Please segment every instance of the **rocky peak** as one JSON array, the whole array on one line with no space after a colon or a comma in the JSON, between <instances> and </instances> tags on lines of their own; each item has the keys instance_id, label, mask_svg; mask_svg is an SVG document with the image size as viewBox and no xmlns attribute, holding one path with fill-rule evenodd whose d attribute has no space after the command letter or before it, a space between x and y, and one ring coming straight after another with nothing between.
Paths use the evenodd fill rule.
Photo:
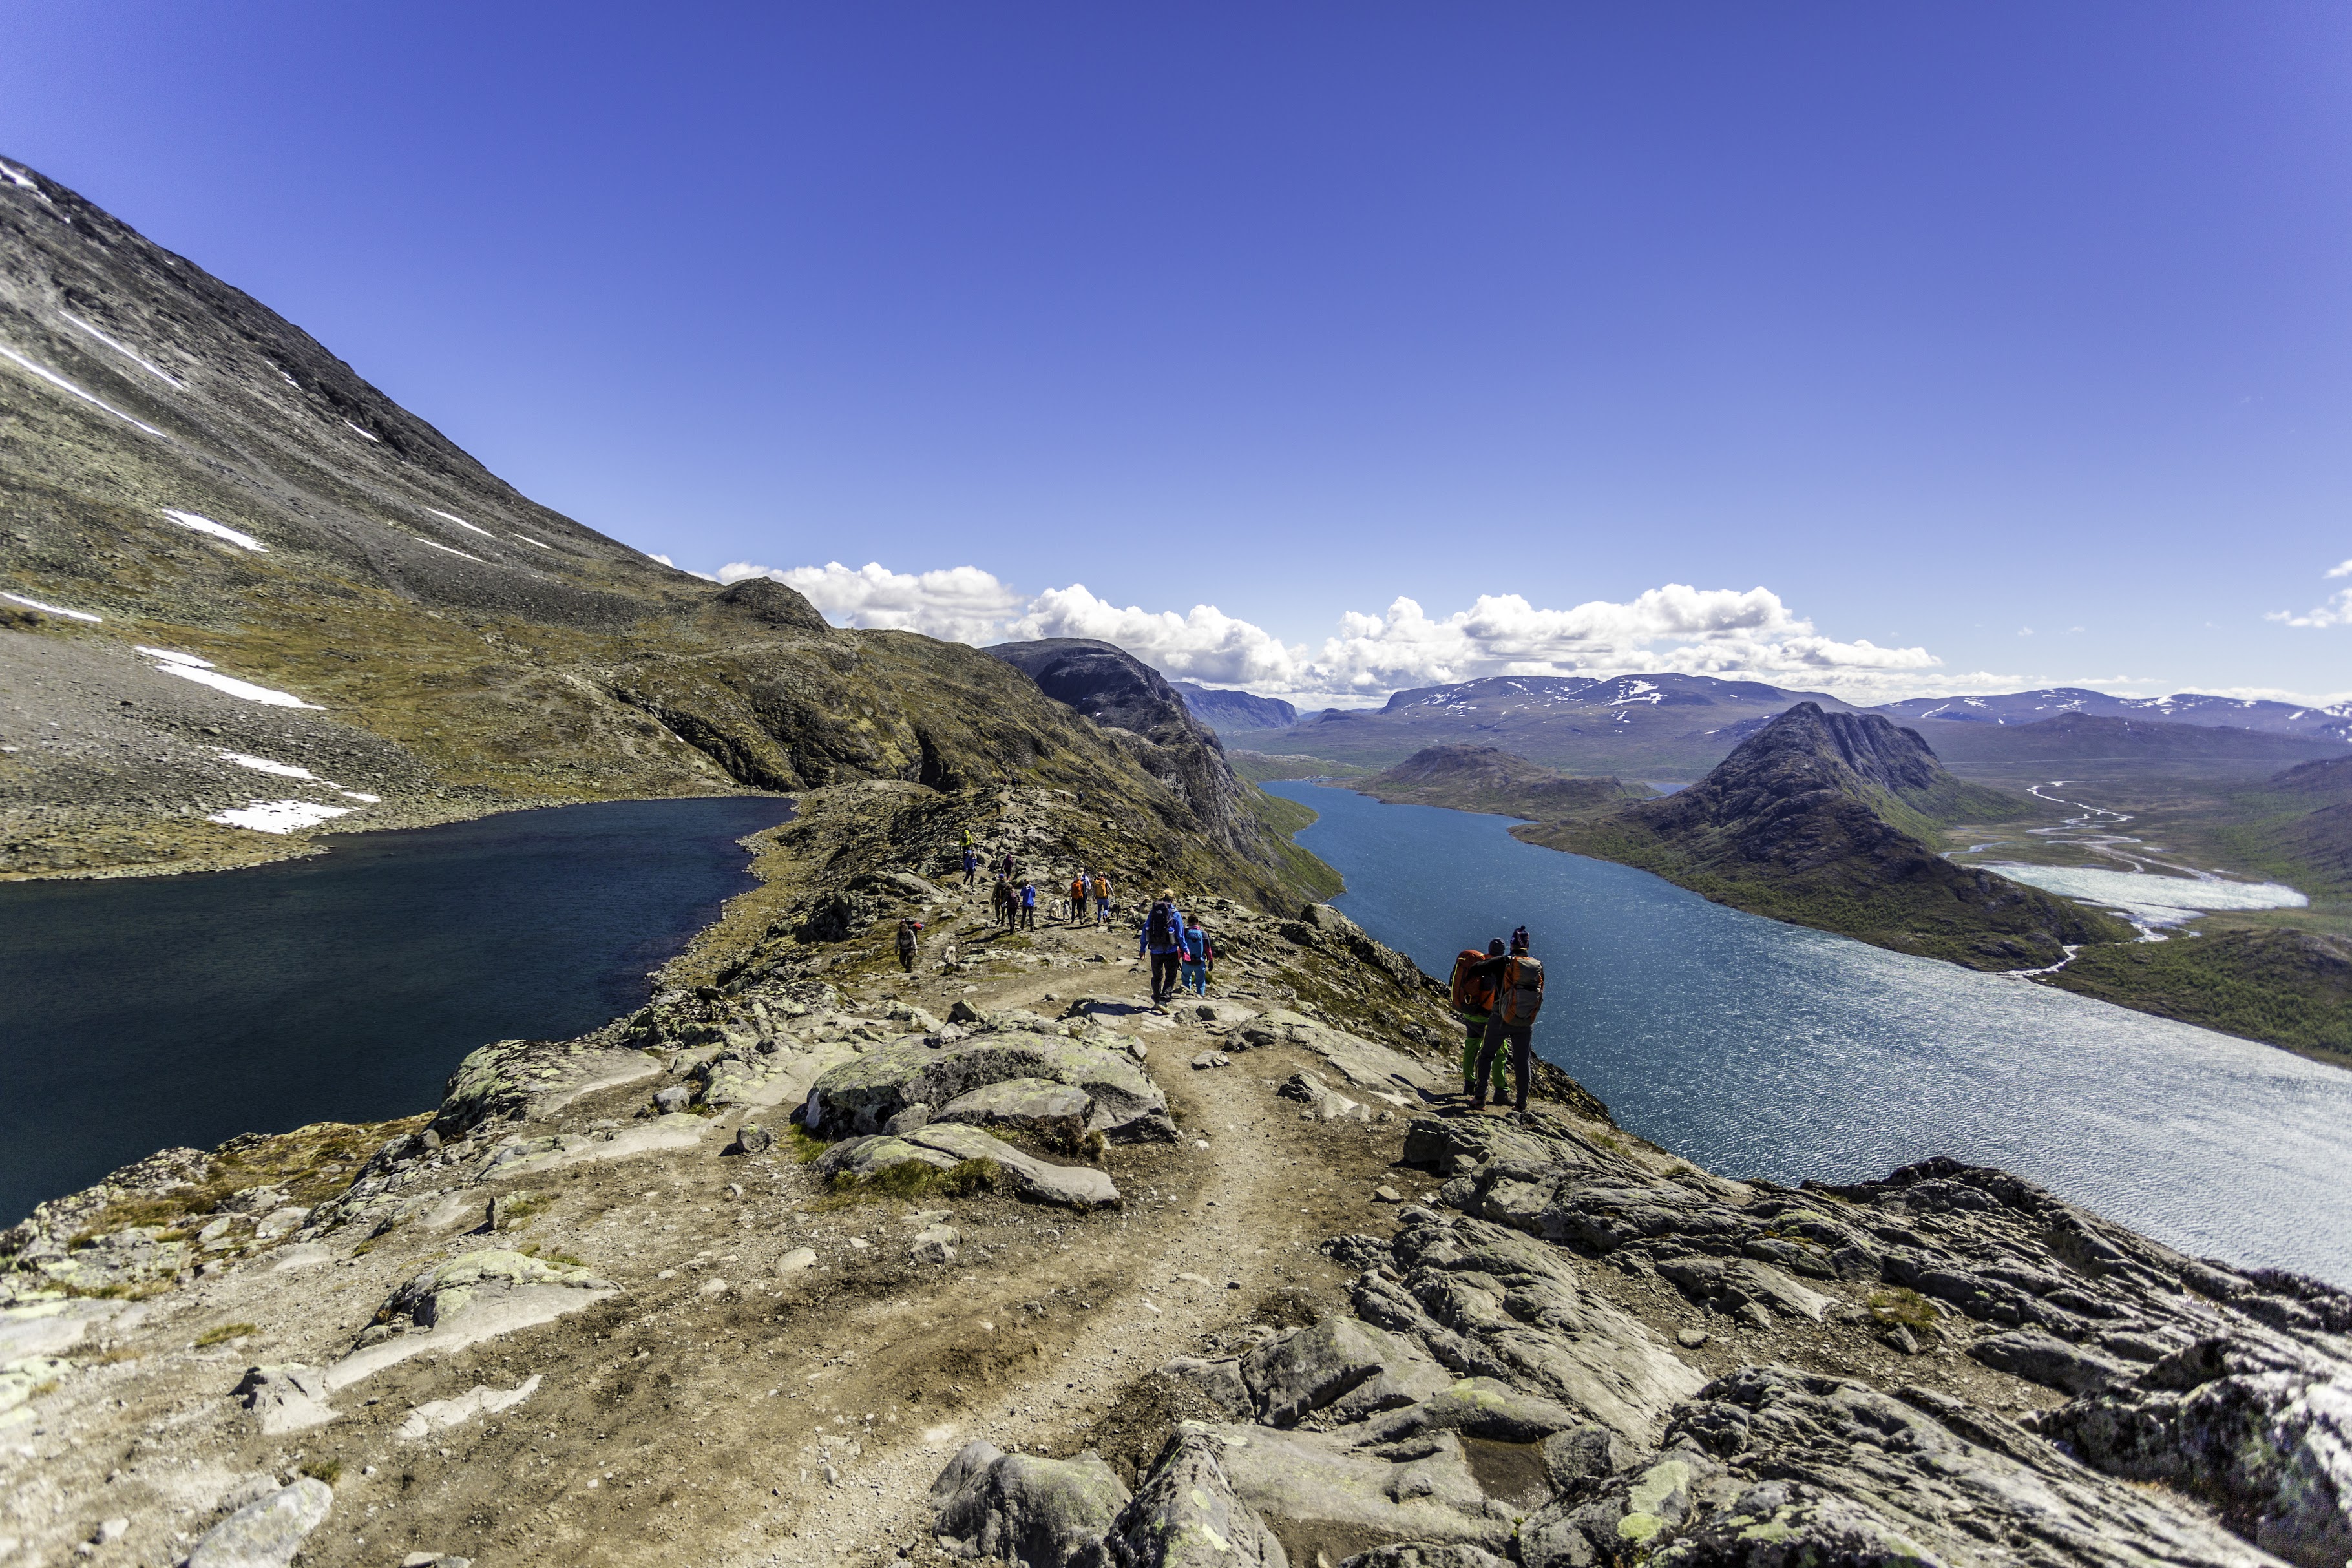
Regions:
<instances>
[{"instance_id":1,"label":"rocky peak","mask_svg":"<svg viewBox=\"0 0 2352 1568\"><path fill-rule=\"evenodd\" d=\"M1931 748L1915 731L1900 728L1878 715L1828 711L1811 701L1798 703L1738 747L1717 771L1722 773L1801 768L1809 766L1848 776L1863 784L1902 795L1931 789L1944 771Z\"/></svg>"}]
</instances>

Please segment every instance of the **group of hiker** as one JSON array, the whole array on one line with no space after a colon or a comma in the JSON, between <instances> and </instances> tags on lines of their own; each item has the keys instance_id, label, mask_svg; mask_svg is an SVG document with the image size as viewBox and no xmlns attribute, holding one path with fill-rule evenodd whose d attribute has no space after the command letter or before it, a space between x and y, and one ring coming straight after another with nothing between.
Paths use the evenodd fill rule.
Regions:
<instances>
[{"instance_id":1,"label":"group of hiker","mask_svg":"<svg viewBox=\"0 0 2352 1568\"><path fill-rule=\"evenodd\" d=\"M1522 925L1515 930L1507 945L1500 938L1491 939L1484 954L1467 947L1457 956L1451 981L1451 1002L1466 1028L1461 1060L1465 1092L1475 1113L1486 1109L1490 1085L1497 1103L1505 1095L1504 1047L1508 1046L1514 1109L1527 1109L1532 1070L1532 1026L1543 1002L1545 977L1541 962L1530 956L1528 931Z\"/></svg>"},{"instance_id":2,"label":"group of hiker","mask_svg":"<svg viewBox=\"0 0 2352 1568\"><path fill-rule=\"evenodd\" d=\"M984 865L979 851L967 842L961 860L966 888L975 887L983 869L992 873L992 907L993 923L1008 929L1034 929L1040 893L1034 879L1027 874L1016 855L1010 852ZM1106 873L1081 869L1060 893L1059 916L1063 924L1108 925L1115 910L1113 883Z\"/></svg>"}]
</instances>

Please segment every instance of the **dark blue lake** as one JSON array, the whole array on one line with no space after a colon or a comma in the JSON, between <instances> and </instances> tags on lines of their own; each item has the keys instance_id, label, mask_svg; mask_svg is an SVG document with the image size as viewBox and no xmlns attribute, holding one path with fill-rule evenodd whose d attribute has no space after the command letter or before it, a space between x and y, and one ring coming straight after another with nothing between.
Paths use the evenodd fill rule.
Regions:
<instances>
[{"instance_id":1,"label":"dark blue lake","mask_svg":"<svg viewBox=\"0 0 2352 1568\"><path fill-rule=\"evenodd\" d=\"M1297 840L1343 873L1349 892L1335 902L1373 935L1444 976L1456 952L1526 924L1551 977L1536 1047L1605 1100L1622 1124L1721 1174L1847 1180L1874 1176L1934 1154L2006 1167L2191 1254L2288 1268L2352 1285L2352 1073L2275 1050L2021 981L1986 975L1724 908L1643 872L1518 842L1507 819L1380 802L1345 789L1287 782L1265 787L1322 813Z\"/></svg>"},{"instance_id":2,"label":"dark blue lake","mask_svg":"<svg viewBox=\"0 0 2352 1568\"><path fill-rule=\"evenodd\" d=\"M642 1003L648 971L676 954L729 898L755 885L738 839L790 817L782 800L740 797L599 803L512 813L425 829L333 837L328 855L215 874L0 885L0 995L7 998L0 1061L10 1091L0 1111L0 1225L163 1146L209 1146L242 1131L280 1131L318 1120L371 1121L431 1108L457 1061L479 1044L503 1038L569 1038Z\"/></svg>"}]
</instances>

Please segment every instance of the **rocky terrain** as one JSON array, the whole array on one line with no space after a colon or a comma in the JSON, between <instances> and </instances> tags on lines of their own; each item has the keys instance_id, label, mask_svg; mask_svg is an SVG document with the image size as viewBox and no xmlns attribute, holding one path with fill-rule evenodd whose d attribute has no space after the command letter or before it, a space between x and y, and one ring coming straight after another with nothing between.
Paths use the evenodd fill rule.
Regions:
<instances>
[{"instance_id":1,"label":"rocky terrain","mask_svg":"<svg viewBox=\"0 0 2352 1568\"><path fill-rule=\"evenodd\" d=\"M1526 1115L1462 1115L1434 985L1327 907L1266 916L1206 885L1179 889L1224 951L1211 996L1160 1011L1145 1004L1130 922L996 929L948 871L963 831L1057 877L1116 831L1066 794L1029 786L958 796L879 781L820 789L762 844L764 882L671 967L653 1004L578 1040L491 1043L459 1064L439 1105L375 1127L323 1126L160 1155L34 1214L0 1242L1 1561L227 1563L955 1562L1356 1564L2340 1564L2352 1551L2352 1297L2311 1281L2184 1258L2005 1174L1930 1159L1861 1186L1787 1188L1713 1176L1624 1132L1568 1078L1548 1074ZM894 958L896 916L929 920L911 972Z\"/></svg>"},{"instance_id":2,"label":"rocky terrain","mask_svg":"<svg viewBox=\"0 0 2352 1568\"><path fill-rule=\"evenodd\" d=\"M2132 939L2131 928L2112 916L1944 858L1923 837L1952 821L2002 821L2033 810L2032 803L1951 776L1918 736L1874 715L1838 714L1807 702L1796 706L1748 739L1702 781L1666 799L1633 803L1602 815L1514 830L1528 841L1638 865L1727 904L1979 968L2014 971L2059 963L2072 946Z\"/></svg>"},{"instance_id":3,"label":"rocky terrain","mask_svg":"<svg viewBox=\"0 0 2352 1568\"><path fill-rule=\"evenodd\" d=\"M908 633L835 630L791 589L758 579L724 589L657 562L518 495L429 425L393 402L297 327L33 170L0 165L0 877L190 870L306 853L313 833L422 823L514 807L593 799L813 789L862 779L901 779L945 789L1017 782L1086 790L1098 806L1255 864L1259 896L1287 903L1309 866L1260 820L1266 798L1209 764L1215 741L1164 754L1084 721L1001 660Z\"/></svg>"},{"instance_id":4,"label":"rocky terrain","mask_svg":"<svg viewBox=\"0 0 2352 1568\"><path fill-rule=\"evenodd\" d=\"M1549 821L1644 799L1654 793L1645 786L1629 785L1614 778L1580 778L1564 775L1494 747L1442 746L1427 747L1392 768L1351 783L1349 787L1384 801L1426 805Z\"/></svg>"}]
</instances>

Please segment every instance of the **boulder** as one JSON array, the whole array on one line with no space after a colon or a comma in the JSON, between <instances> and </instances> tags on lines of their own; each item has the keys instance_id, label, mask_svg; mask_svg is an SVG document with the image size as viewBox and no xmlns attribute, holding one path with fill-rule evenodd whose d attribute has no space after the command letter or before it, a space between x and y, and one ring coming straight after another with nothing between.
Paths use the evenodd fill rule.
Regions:
<instances>
[{"instance_id":1,"label":"boulder","mask_svg":"<svg viewBox=\"0 0 2352 1568\"><path fill-rule=\"evenodd\" d=\"M263 1435L274 1436L314 1427L335 1419L338 1414L329 1404L330 1392L322 1373L309 1365L289 1364L251 1367L233 1392L253 1414Z\"/></svg>"},{"instance_id":2,"label":"boulder","mask_svg":"<svg viewBox=\"0 0 2352 1568\"><path fill-rule=\"evenodd\" d=\"M957 1156L937 1149L919 1145L900 1137L884 1134L850 1138L829 1147L814 1162L814 1169L823 1176L868 1178L885 1168L913 1162L946 1171L961 1162Z\"/></svg>"},{"instance_id":3,"label":"boulder","mask_svg":"<svg viewBox=\"0 0 2352 1568\"><path fill-rule=\"evenodd\" d=\"M1106 1463L1090 1454L1068 1461L1002 1452L985 1442L974 1441L953 1458L929 1490L935 1532L956 1555L1027 1563L1034 1568L1059 1568L1100 1541L1129 1500L1128 1490Z\"/></svg>"},{"instance_id":4,"label":"boulder","mask_svg":"<svg viewBox=\"0 0 2352 1568\"><path fill-rule=\"evenodd\" d=\"M331 1508L334 1494L328 1485L308 1477L240 1509L207 1533L188 1556L185 1568L286 1568L310 1534L324 1522Z\"/></svg>"},{"instance_id":5,"label":"boulder","mask_svg":"<svg viewBox=\"0 0 2352 1568\"><path fill-rule=\"evenodd\" d=\"M950 1102L938 1112L936 1121L988 1126L1001 1125L1035 1134L1064 1148L1076 1147L1091 1123L1095 1103L1086 1092L1052 1080L1024 1078L1005 1080L972 1090Z\"/></svg>"},{"instance_id":6,"label":"boulder","mask_svg":"<svg viewBox=\"0 0 2352 1568\"><path fill-rule=\"evenodd\" d=\"M919 1039L893 1042L838 1064L817 1078L809 1093L804 1121L811 1130L829 1139L877 1132L899 1110L916 1103L943 1108L975 1090L1014 1080L1043 1081L1083 1091L1092 1101L1087 1125L1113 1137L1174 1136L1164 1096L1131 1056L1096 1044L1029 1030L999 1029L933 1048Z\"/></svg>"},{"instance_id":7,"label":"boulder","mask_svg":"<svg viewBox=\"0 0 2352 1568\"><path fill-rule=\"evenodd\" d=\"M911 1134L909 1141L917 1147L952 1156L956 1160L993 1160L1019 1195L1032 1199L1085 1210L1118 1206L1120 1197L1108 1174L1092 1166L1055 1165L1009 1145L975 1127L958 1124L935 1124Z\"/></svg>"},{"instance_id":8,"label":"boulder","mask_svg":"<svg viewBox=\"0 0 2352 1568\"><path fill-rule=\"evenodd\" d=\"M1220 1439L1218 1458L1234 1496L1255 1516L1313 1533L1376 1540L1468 1542L1506 1553L1514 1532L1512 1510L1490 1508L1460 1438L1452 1432L1433 1432L1403 1442L1360 1448L1342 1432L1311 1433L1206 1424L1198 1428Z\"/></svg>"},{"instance_id":9,"label":"boulder","mask_svg":"<svg viewBox=\"0 0 2352 1568\"><path fill-rule=\"evenodd\" d=\"M583 1268L544 1260L518 1251L494 1249L467 1252L427 1270L394 1291L376 1313L375 1323L390 1327L404 1318L427 1330L473 1306L479 1299L505 1295L533 1288L608 1291L617 1287Z\"/></svg>"},{"instance_id":10,"label":"boulder","mask_svg":"<svg viewBox=\"0 0 2352 1568\"><path fill-rule=\"evenodd\" d=\"M1792 1318L1820 1322L1833 1300L1797 1283L1794 1279L1771 1265L1747 1259L1698 1258L1670 1259L1657 1264L1657 1272L1681 1289L1690 1298L1732 1315L1752 1305Z\"/></svg>"},{"instance_id":11,"label":"boulder","mask_svg":"<svg viewBox=\"0 0 2352 1568\"><path fill-rule=\"evenodd\" d=\"M1187 1422L1171 1437L1135 1495L1126 1502L1097 1543L1076 1561L1087 1568L1289 1568L1289 1561L1279 1541L1239 1496L1227 1473L1223 1458L1232 1451L1228 1440L1196 1423Z\"/></svg>"},{"instance_id":12,"label":"boulder","mask_svg":"<svg viewBox=\"0 0 2352 1568\"><path fill-rule=\"evenodd\" d=\"M911 1259L919 1263L943 1264L954 1260L956 1245L961 1241L960 1234L953 1227L943 1224L933 1224L921 1229L912 1238L909 1248Z\"/></svg>"}]
</instances>

